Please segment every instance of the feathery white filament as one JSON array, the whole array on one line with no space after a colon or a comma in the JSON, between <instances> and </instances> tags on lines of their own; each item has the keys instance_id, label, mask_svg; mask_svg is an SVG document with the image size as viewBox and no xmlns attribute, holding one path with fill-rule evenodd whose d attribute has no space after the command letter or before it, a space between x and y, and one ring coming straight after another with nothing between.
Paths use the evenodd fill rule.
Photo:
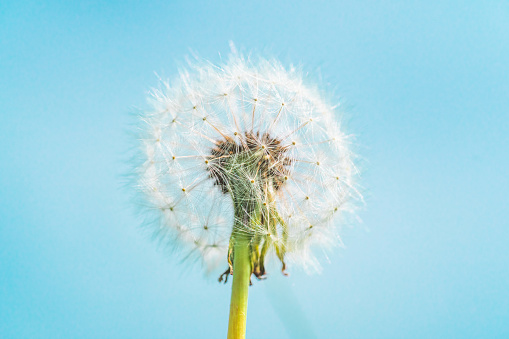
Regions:
<instances>
[{"instance_id":1,"label":"feathery white filament","mask_svg":"<svg viewBox=\"0 0 509 339\"><path fill-rule=\"evenodd\" d=\"M277 62L262 60L255 63L234 52L227 62L221 65L198 63L181 72L180 78L172 84L165 82L162 89L153 91L150 100L152 109L142 114L141 153L143 163L137 168L138 186L160 217L157 232L160 237L183 244L194 254L198 254L207 268L212 269L225 262L234 220L234 210L231 196L224 193L211 173L241 177L243 185L236 189L249 190L248 184L256 185L262 179L256 169L256 163L242 167L242 162L236 170L215 167L224 166L211 151L222 142L229 140L247 149L246 133L251 132L260 152L267 152L266 157L272 157L270 165L282 183L271 196L280 216L286 225L287 237L284 242L286 256L290 262L309 267L316 264L310 249L312 245L328 246L339 241L333 222L334 218L353 208L351 202L360 198L353 181L357 173L349 148L348 136L343 133L334 118L334 109L324 102L317 91L303 85L301 75L294 69L287 70ZM285 150L285 157L292 160L282 164L283 158L274 157L273 145L264 145L263 134L277 139ZM252 227L245 231L266 237L269 233L265 227ZM239 161L259 161L260 153L253 151ZM275 244L282 243L281 232L270 234ZM229 166L236 166L233 160L228 162ZM256 195L259 190L254 189L252 195ZM230 183L237 178L228 178Z\"/></svg>"}]
</instances>

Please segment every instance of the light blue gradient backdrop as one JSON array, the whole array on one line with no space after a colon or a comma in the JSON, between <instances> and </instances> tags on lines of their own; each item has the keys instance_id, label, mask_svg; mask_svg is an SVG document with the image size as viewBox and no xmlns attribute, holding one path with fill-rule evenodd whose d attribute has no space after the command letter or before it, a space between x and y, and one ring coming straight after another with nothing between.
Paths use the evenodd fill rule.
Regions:
<instances>
[{"instance_id":1,"label":"light blue gradient backdrop","mask_svg":"<svg viewBox=\"0 0 509 339\"><path fill-rule=\"evenodd\" d=\"M301 64L332 96L342 100L347 131L357 135L357 150L366 160L361 163L367 204L361 216L364 222L343 231L346 248L332 254L321 275L307 276L297 270L287 279L272 271L268 280L251 286L248 322L248 338L456 338L509 336L508 192L509 154L509 5L507 1L421 1L281 2L265 1L250 5L231 2L86 1L73 4L63 1L1 1L0 14L0 338L225 338L231 285L219 285L214 278L204 279L200 270L184 268L145 237L120 185L129 138L126 132L134 106L144 108L147 91L158 83L154 72L171 78L190 50L215 61L229 52L228 41L233 40L240 49L280 58L285 63Z\"/></svg>"}]
</instances>

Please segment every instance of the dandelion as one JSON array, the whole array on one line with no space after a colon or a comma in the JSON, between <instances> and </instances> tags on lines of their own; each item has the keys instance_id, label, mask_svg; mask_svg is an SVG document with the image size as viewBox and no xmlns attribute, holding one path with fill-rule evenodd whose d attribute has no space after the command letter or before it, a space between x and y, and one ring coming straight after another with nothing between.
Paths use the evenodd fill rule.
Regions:
<instances>
[{"instance_id":1,"label":"dandelion","mask_svg":"<svg viewBox=\"0 0 509 339\"><path fill-rule=\"evenodd\" d=\"M226 282L229 275L233 275L233 281L228 338L244 338L245 332L248 287L252 276L262 280L266 277L266 260L274 252L284 275L289 265L300 265L307 269L317 269L318 263L311 250L316 247L327 247L339 242L333 220L352 209L352 202L360 198L353 182L357 173L349 147L349 136L343 133L335 118L334 108L324 102L316 89L304 85L301 74L294 68L285 69L278 61L261 60L254 62L234 51L226 62L220 65L204 62L194 62L172 83L164 82L160 89L153 90L150 97L151 109L141 115L141 163L137 168L138 187L158 216L156 231L159 238L179 246L200 259L209 272L223 264L228 268L218 279Z\"/></svg>"}]
</instances>

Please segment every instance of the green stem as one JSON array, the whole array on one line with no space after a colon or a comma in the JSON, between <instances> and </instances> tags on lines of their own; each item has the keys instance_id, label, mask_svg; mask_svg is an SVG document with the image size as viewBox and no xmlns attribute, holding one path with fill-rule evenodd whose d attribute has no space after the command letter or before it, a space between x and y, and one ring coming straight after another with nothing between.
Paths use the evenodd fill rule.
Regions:
<instances>
[{"instance_id":1,"label":"green stem","mask_svg":"<svg viewBox=\"0 0 509 339\"><path fill-rule=\"evenodd\" d=\"M233 256L233 279L228 330L228 339L244 339L246 331L246 324L248 297L248 293L251 270L251 266L249 252L250 240L240 239L235 240Z\"/></svg>"}]
</instances>

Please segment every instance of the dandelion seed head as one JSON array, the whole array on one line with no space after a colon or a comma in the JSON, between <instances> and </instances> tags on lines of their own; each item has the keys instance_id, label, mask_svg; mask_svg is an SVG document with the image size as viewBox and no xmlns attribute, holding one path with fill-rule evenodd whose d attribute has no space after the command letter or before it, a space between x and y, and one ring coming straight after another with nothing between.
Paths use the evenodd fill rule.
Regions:
<instances>
[{"instance_id":1,"label":"dandelion seed head","mask_svg":"<svg viewBox=\"0 0 509 339\"><path fill-rule=\"evenodd\" d=\"M361 197L355 187L355 180L358 174L350 150L349 137L344 134L335 118L334 108L326 103L316 88L305 85L300 73L293 67L286 69L277 61L259 60L255 62L235 52L226 61L218 65L197 61L180 72L180 77L174 82L164 82L160 88L153 90L149 99L151 108L140 116L140 163L136 169L137 187L157 216L156 237L161 241L182 246L200 260L209 271L226 262L232 231L248 235L256 246L275 252L282 262L311 269L319 267L312 248L330 246L339 243L336 219L353 210L355 204ZM256 277L264 275L264 267L254 267Z\"/></svg>"}]
</instances>

